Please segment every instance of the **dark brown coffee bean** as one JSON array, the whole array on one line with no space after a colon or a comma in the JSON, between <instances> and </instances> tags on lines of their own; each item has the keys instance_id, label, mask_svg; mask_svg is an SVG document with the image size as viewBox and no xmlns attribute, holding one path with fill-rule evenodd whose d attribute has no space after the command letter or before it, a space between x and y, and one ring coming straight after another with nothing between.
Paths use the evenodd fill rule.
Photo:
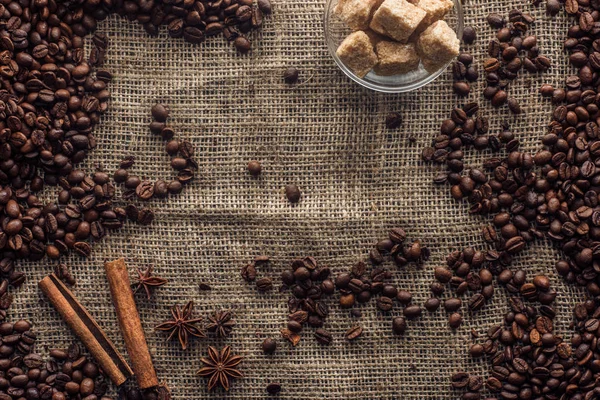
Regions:
<instances>
[{"instance_id":1,"label":"dark brown coffee bean","mask_svg":"<svg viewBox=\"0 0 600 400\"><path fill-rule=\"evenodd\" d=\"M330 345L333 340L333 338L331 334L325 330L321 328L319 328L315 330L315 339L319 344L324 345Z\"/></svg>"},{"instance_id":2,"label":"dark brown coffee bean","mask_svg":"<svg viewBox=\"0 0 600 400\"><path fill-rule=\"evenodd\" d=\"M475 42L476 38L476 31L472 26L468 26L463 29L463 36L462 38L464 43L469 45Z\"/></svg>"},{"instance_id":3,"label":"dark brown coffee bean","mask_svg":"<svg viewBox=\"0 0 600 400\"><path fill-rule=\"evenodd\" d=\"M260 175L262 169L261 165L258 161L254 161L254 160L249 162L247 168L250 175L255 177Z\"/></svg>"},{"instance_id":4,"label":"dark brown coffee bean","mask_svg":"<svg viewBox=\"0 0 600 400\"><path fill-rule=\"evenodd\" d=\"M168 119L169 115L169 111L168 107L162 104L158 103L151 108L151 112L152 116L156 121L160 122L164 122Z\"/></svg>"},{"instance_id":5,"label":"dark brown coffee bean","mask_svg":"<svg viewBox=\"0 0 600 400\"><path fill-rule=\"evenodd\" d=\"M301 194L300 190L299 190L298 186L297 186L293 184L286 185L285 192L286 196L291 203L296 203L300 200Z\"/></svg>"},{"instance_id":6,"label":"dark brown coffee bean","mask_svg":"<svg viewBox=\"0 0 600 400\"><path fill-rule=\"evenodd\" d=\"M409 305L404 308L403 313L406 318L411 319L415 319L421 316L422 312L421 308L417 305Z\"/></svg>"},{"instance_id":7,"label":"dark brown coffee bean","mask_svg":"<svg viewBox=\"0 0 600 400\"><path fill-rule=\"evenodd\" d=\"M424 307L427 311L432 312L436 311L439 307L441 303L440 300L434 297L433 298L429 298L424 304Z\"/></svg>"},{"instance_id":8,"label":"dark brown coffee bean","mask_svg":"<svg viewBox=\"0 0 600 400\"><path fill-rule=\"evenodd\" d=\"M265 354L272 354L276 351L277 345L277 341L271 338L268 338L263 341L262 345L262 349Z\"/></svg>"},{"instance_id":9,"label":"dark brown coffee bean","mask_svg":"<svg viewBox=\"0 0 600 400\"><path fill-rule=\"evenodd\" d=\"M154 183L150 181L142 181L136 188L136 195L142 200L149 200L154 194Z\"/></svg>"},{"instance_id":10,"label":"dark brown coffee bean","mask_svg":"<svg viewBox=\"0 0 600 400\"><path fill-rule=\"evenodd\" d=\"M467 387L467 386L469 382L469 374L465 372L456 372L458 373L454 373L451 377L451 383L453 388L459 389Z\"/></svg>"},{"instance_id":11,"label":"dark brown coffee bean","mask_svg":"<svg viewBox=\"0 0 600 400\"><path fill-rule=\"evenodd\" d=\"M453 329L457 329L462 323L462 315L458 313L452 313L449 317L449 326Z\"/></svg>"},{"instance_id":12,"label":"dark brown coffee bean","mask_svg":"<svg viewBox=\"0 0 600 400\"><path fill-rule=\"evenodd\" d=\"M283 74L284 80L287 84L293 84L297 82L299 77L299 70L293 67L289 67Z\"/></svg>"},{"instance_id":13,"label":"dark brown coffee bean","mask_svg":"<svg viewBox=\"0 0 600 400\"><path fill-rule=\"evenodd\" d=\"M266 388L267 393L273 396L274 396L280 393L282 389L282 388L281 384L273 382L271 383L269 383Z\"/></svg>"},{"instance_id":14,"label":"dark brown coffee bean","mask_svg":"<svg viewBox=\"0 0 600 400\"><path fill-rule=\"evenodd\" d=\"M487 21L489 25L493 28L502 28L505 24L505 18L500 15L496 13L489 13L487 17Z\"/></svg>"}]
</instances>

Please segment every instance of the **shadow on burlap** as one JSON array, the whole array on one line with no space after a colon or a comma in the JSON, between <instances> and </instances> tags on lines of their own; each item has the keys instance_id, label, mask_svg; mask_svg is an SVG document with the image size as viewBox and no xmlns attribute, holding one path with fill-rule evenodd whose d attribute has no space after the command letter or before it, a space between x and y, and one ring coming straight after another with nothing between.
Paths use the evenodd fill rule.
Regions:
<instances>
[{"instance_id":1,"label":"shadow on burlap","mask_svg":"<svg viewBox=\"0 0 600 400\"><path fill-rule=\"evenodd\" d=\"M441 309L412 322L404 338L392 336L391 318L402 313L399 307L388 315L377 311L374 301L361 307L364 336L354 343L347 343L342 335L355 321L331 299L332 313L324 326L336 336L332 347L321 347L312 339L313 329L306 327L304 340L294 349L279 337L279 329L285 326L287 293L260 294L240 278L239 268L258 254L270 255L273 263L258 273L276 279L293 258L311 255L338 274L365 257L373 243L395 225L405 227L410 239L420 238L432 251L432 258L422 269L411 266L400 270L388 263L398 287L412 291L418 304L428 299L433 267L442 264L449 251L469 245L484 247L479 232L486 220L468 215L466 205L452 201L447 187L435 187L431 182L439 167L421 163L420 152L431 140L457 100L452 94L450 70L425 89L402 95L386 95L365 91L341 74L327 52L322 35L323 0L278 1L260 33L254 35L252 54L240 57L222 38L211 39L199 47L168 38L164 32L157 38L149 38L141 27L113 17L98 26L111 40L106 68L113 72L111 109L97 129L98 146L86 162L89 170L98 164L112 173L123 156L134 155L137 161L131 172L153 179L173 176L162 141L148 132L151 105L160 100L171 107L170 124L180 137L194 143L200 168L197 179L179 197L149 202L157 216L150 228L131 224L96 245L89 260L73 256L68 260L79 283L73 290L124 353L102 266L103 260L125 257L133 275L133 266L155 264L156 273L171 281L156 291L152 302L139 295L138 306L160 379L168 382L176 399L232 398L245 399L266 398L266 383L276 381L282 383L281 399L364 399L368 398L457 399L461 394L449 390L449 375L460 368L486 376L487 364L482 360L473 362L467 354L472 329L483 335L490 324L500 322L507 307L503 289L497 289L494 301L475 316L465 315L465 323L455 333L448 328L446 314ZM498 133L501 121L507 121L526 148L535 150L550 118L551 106L536 94L542 82L560 85L567 68L561 45L567 23L565 16L553 19L522 1L477 0L465 4L466 24L477 27L478 41L467 49L475 55L481 73L487 42L493 33L484 18L491 11L507 14L512 7L521 7L538 18L533 27L543 53L553 60L552 70L540 77L522 73L509 92L523 105L524 114L515 118L505 109L494 111L480 97L484 79L480 79L468 100L482 101L482 113L491 117L491 132ZM153 327L168 317L171 305L195 301L196 313L205 317L215 309L233 309L238 324L227 340L210 338L193 341L186 353L181 351L177 342L165 342L166 335L154 332ZM74 338L37 289L37 281L52 270L48 263L22 265L31 279L17 293L11 316L35 319L40 347L67 346ZM208 345L227 345L245 358L241 368L246 378L233 382L230 392L207 393L204 379L194 376ZM532 274L537 271L548 273L560 294L557 300L559 331L567 334L571 307L583 293L563 284L552 267L559 254L545 242L525 251L514 265ZM295 182L303 192L302 200L295 207L286 201L282 187ZM400 111L405 119L402 128L390 132L383 127L386 114ZM280 75L290 65L301 69L301 84L286 86ZM279 338L278 350L274 356L263 355L259 344L268 336ZM253 180L244 169L251 158L262 161L263 175ZM478 166L485 155L468 152L468 166ZM211 292L199 292L198 282L210 283Z\"/></svg>"}]
</instances>

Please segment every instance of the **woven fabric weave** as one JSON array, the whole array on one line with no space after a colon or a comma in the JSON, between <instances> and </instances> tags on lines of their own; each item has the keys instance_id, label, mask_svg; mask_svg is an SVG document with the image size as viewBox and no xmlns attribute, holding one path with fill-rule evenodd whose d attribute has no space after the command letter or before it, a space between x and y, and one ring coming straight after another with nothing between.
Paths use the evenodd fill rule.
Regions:
<instances>
[{"instance_id":1,"label":"woven fabric weave","mask_svg":"<svg viewBox=\"0 0 600 400\"><path fill-rule=\"evenodd\" d=\"M504 290L498 287L493 301L475 316L465 312L465 324L451 332L442 309L411 322L405 337L395 337L391 330L391 318L402 313L398 306L388 315L377 311L374 301L358 307L364 315L357 321L337 306L336 298L329 299L332 311L324 326L335 336L331 347L322 347L312 338L313 328L305 328L303 340L294 349L278 335L287 322L287 293L260 294L240 277L239 268L259 254L270 255L271 265L259 268L259 276L271 276L276 283L293 258L311 255L337 273L349 269L357 260L366 259L370 247L392 227L404 226L410 239L420 239L432 250L432 259L421 268L411 266L400 269L388 262L395 284L413 293L416 304L427 300L435 266L443 264L449 251L470 245L485 248L479 232L486 219L469 215L466 204L453 201L447 187L436 187L431 182L439 167L421 163L420 152L429 144L454 104L480 100L482 114L490 117L490 133L497 133L506 120L526 149L535 150L550 118L552 106L537 94L542 82L560 86L569 70L562 43L569 22L563 14L553 19L524 1L468 0L465 5L466 24L477 28L478 40L466 49L474 55L480 70L493 31L484 19L491 11L506 15L513 7L532 13L537 19L531 30L538 36L541 52L552 59L552 69L541 76L522 72L508 90L522 105L524 113L514 118L505 107L497 112L481 96L485 79L475 84L467 101L453 97L450 70L424 89L401 95L380 94L362 89L338 71L324 44L322 21L325 0L277 0L261 31L254 34L251 54L242 57L221 38L213 38L198 47L168 37L165 31L151 39L140 26L112 16L97 28L108 35L111 42L105 67L113 73L111 109L97 128L98 146L86 162L89 171L98 165L112 173L122 158L133 154L137 161L131 172L152 179L173 176L161 139L149 133L150 109L155 102L167 103L172 111L169 123L179 136L195 144L200 174L179 197L149 201L157 216L151 227L130 224L95 245L91 258L83 259L73 254L67 261L78 281L73 291L124 353L125 349L118 327L102 266L104 260L125 257L133 275L135 266L155 265L155 273L170 280L148 302L140 292L138 306L159 377L168 382L175 399L255 399L267 397L266 386L270 381L282 383L281 399L457 399L461 394L450 390L449 375L460 368L486 376L486 361L472 361L468 354L472 329L483 335L491 323L500 323L507 306ZM37 282L53 269L47 261L20 265L31 279L16 292L11 318L25 317L35 321L40 345L67 346L74 338L37 288ZM153 331L153 327L169 317L170 306L195 301L197 315L205 316L219 309L232 309L237 323L230 338L194 340L184 353L176 341L165 342L166 335ZM552 267L560 255L545 241L529 248L516 260L513 267L548 274L559 293L556 303L558 332L568 337L573 304L583 297L583 292L562 282ZM245 358L240 368L246 377L232 382L230 392L207 393L205 380L195 375L208 345L227 345ZM301 188L302 200L294 206L286 200L283 187L292 182ZM387 113L398 110L405 120L399 130L386 130L384 123ZM343 337L344 332L358 321L366 329L362 337L350 344ZM280 344L274 356L263 355L260 345L265 337L276 337ZM292 65L301 71L299 84L285 85L281 73ZM245 171L248 160L261 160L264 173L256 180ZM467 152L467 167L480 165L485 153ZM210 283L212 290L203 292L198 289L198 282Z\"/></svg>"}]
</instances>

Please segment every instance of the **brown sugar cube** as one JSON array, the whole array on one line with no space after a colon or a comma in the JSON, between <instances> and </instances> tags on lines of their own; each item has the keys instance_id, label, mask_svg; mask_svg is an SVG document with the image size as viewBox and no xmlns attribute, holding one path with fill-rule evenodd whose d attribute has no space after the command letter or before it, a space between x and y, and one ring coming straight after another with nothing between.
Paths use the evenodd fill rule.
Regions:
<instances>
[{"instance_id":1,"label":"brown sugar cube","mask_svg":"<svg viewBox=\"0 0 600 400\"><path fill-rule=\"evenodd\" d=\"M380 41L375 48L378 56L379 62L374 68L374 72L382 76L388 76L410 72L418 67L420 59L416 50L416 46L412 43L404 44L396 42L386 41Z\"/></svg>"},{"instance_id":2,"label":"brown sugar cube","mask_svg":"<svg viewBox=\"0 0 600 400\"><path fill-rule=\"evenodd\" d=\"M395 40L402 42L406 42L419 25L426 15L425 11L405 0L385 0L373 15L370 26L374 31L388 36Z\"/></svg>"},{"instance_id":3,"label":"brown sugar cube","mask_svg":"<svg viewBox=\"0 0 600 400\"><path fill-rule=\"evenodd\" d=\"M364 30L368 29L374 11L379 7L383 0L340 0L336 6L334 11L339 14L340 18L353 30Z\"/></svg>"},{"instance_id":4,"label":"brown sugar cube","mask_svg":"<svg viewBox=\"0 0 600 400\"><path fill-rule=\"evenodd\" d=\"M376 47L379 42L384 41L389 41L389 38L379 34L376 32L370 29L363 31L366 33L370 40L374 48Z\"/></svg>"},{"instance_id":5,"label":"brown sugar cube","mask_svg":"<svg viewBox=\"0 0 600 400\"><path fill-rule=\"evenodd\" d=\"M440 20L435 22L419 35L417 42L417 50L422 60L425 67L428 71L436 70L451 60L459 54L460 41L457 37L455 32L449 27L445 21Z\"/></svg>"},{"instance_id":6,"label":"brown sugar cube","mask_svg":"<svg viewBox=\"0 0 600 400\"><path fill-rule=\"evenodd\" d=\"M436 21L444 18L444 17L454 6L454 2L451 0L419 0L416 4L417 6L426 12L426 15L417 29L417 31L424 31L429 26Z\"/></svg>"},{"instance_id":7,"label":"brown sugar cube","mask_svg":"<svg viewBox=\"0 0 600 400\"><path fill-rule=\"evenodd\" d=\"M378 60L370 40L366 33L362 31L356 31L351 34L341 43L336 52L336 55L340 58L344 65L361 78L363 77L377 64Z\"/></svg>"}]
</instances>

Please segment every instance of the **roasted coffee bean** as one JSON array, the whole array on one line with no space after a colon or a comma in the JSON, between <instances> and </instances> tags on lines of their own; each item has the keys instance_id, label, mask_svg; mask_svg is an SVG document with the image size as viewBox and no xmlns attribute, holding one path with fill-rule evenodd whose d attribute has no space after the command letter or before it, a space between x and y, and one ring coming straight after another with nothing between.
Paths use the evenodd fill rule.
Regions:
<instances>
[{"instance_id":1,"label":"roasted coffee bean","mask_svg":"<svg viewBox=\"0 0 600 400\"><path fill-rule=\"evenodd\" d=\"M272 354L276 351L277 345L277 341L271 338L268 338L263 341L262 345L262 349L265 354Z\"/></svg>"},{"instance_id":2,"label":"roasted coffee bean","mask_svg":"<svg viewBox=\"0 0 600 400\"><path fill-rule=\"evenodd\" d=\"M453 329L457 329L462 323L462 315L459 313L452 313L449 317L449 326Z\"/></svg>"},{"instance_id":3,"label":"roasted coffee bean","mask_svg":"<svg viewBox=\"0 0 600 400\"><path fill-rule=\"evenodd\" d=\"M289 67L283 74L284 80L287 84L293 84L297 82L299 77L299 70L293 67Z\"/></svg>"},{"instance_id":4,"label":"roasted coffee bean","mask_svg":"<svg viewBox=\"0 0 600 400\"><path fill-rule=\"evenodd\" d=\"M363 332L363 328L359 325L355 325L346 331L345 336L347 340L352 341L357 339L361 336Z\"/></svg>"},{"instance_id":5,"label":"roasted coffee bean","mask_svg":"<svg viewBox=\"0 0 600 400\"><path fill-rule=\"evenodd\" d=\"M391 130L399 128L401 125L403 120L401 114L397 112L392 112L387 115L385 122L386 127Z\"/></svg>"},{"instance_id":6,"label":"roasted coffee bean","mask_svg":"<svg viewBox=\"0 0 600 400\"><path fill-rule=\"evenodd\" d=\"M300 200L301 194L301 193L298 187L294 184L290 184L285 186L285 192L286 196L290 202L291 203L296 203Z\"/></svg>"},{"instance_id":7,"label":"roasted coffee bean","mask_svg":"<svg viewBox=\"0 0 600 400\"><path fill-rule=\"evenodd\" d=\"M280 393L282 389L281 384L274 382L270 383L269 383L266 388L267 393L273 396L274 396Z\"/></svg>"},{"instance_id":8,"label":"roasted coffee bean","mask_svg":"<svg viewBox=\"0 0 600 400\"><path fill-rule=\"evenodd\" d=\"M261 164L257 161L254 160L249 162L247 168L250 175L256 177L260 175L262 170L262 168Z\"/></svg>"},{"instance_id":9,"label":"roasted coffee bean","mask_svg":"<svg viewBox=\"0 0 600 400\"><path fill-rule=\"evenodd\" d=\"M476 39L476 31L473 27L469 26L468 26L463 29L463 36L462 38L464 43L469 45L470 44L474 43Z\"/></svg>"},{"instance_id":10,"label":"roasted coffee bean","mask_svg":"<svg viewBox=\"0 0 600 400\"><path fill-rule=\"evenodd\" d=\"M164 122L168 119L169 115L169 111L168 106L158 103L151 108L151 113L154 120L160 122Z\"/></svg>"},{"instance_id":11,"label":"roasted coffee bean","mask_svg":"<svg viewBox=\"0 0 600 400\"><path fill-rule=\"evenodd\" d=\"M427 311L432 312L436 311L439 307L441 303L439 299L435 298L430 298L424 303L424 307Z\"/></svg>"},{"instance_id":12,"label":"roasted coffee bean","mask_svg":"<svg viewBox=\"0 0 600 400\"><path fill-rule=\"evenodd\" d=\"M377 307L382 311L390 311L393 307L393 301L390 297L382 296L377 299Z\"/></svg>"},{"instance_id":13,"label":"roasted coffee bean","mask_svg":"<svg viewBox=\"0 0 600 400\"><path fill-rule=\"evenodd\" d=\"M489 13L487 17L487 21L489 25L493 28L502 28L505 24L505 18L500 15L496 13Z\"/></svg>"},{"instance_id":14,"label":"roasted coffee bean","mask_svg":"<svg viewBox=\"0 0 600 400\"><path fill-rule=\"evenodd\" d=\"M415 319L421 316L422 311L420 307L417 305L410 305L406 307L405 307L403 311L404 316L409 319Z\"/></svg>"},{"instance_id":15,"label":"roasted coffee bean","mask_svg":"<svg viewBox=\"0 0 600 400\"><path fill-rule=\"evenodd\" d=\"M402 335L406 332L407 326L406 320L402 317L395 317L392 322L392 330L394 334L398 335Z\"/></svg>"},{"instance_id":16,"label":"roasted coffee bean","mask_svg":"<svg viewBox=\"0 0 600 400\"><path fill-rule=\"evenodd\" d=\"M333 340L333 338L331 334L325 330L321 328L319 328L315 330L315 339L319 344L324 345L330 345Z\"/></svg>"},{"instance_id":17,"label":"roasted coffee bean","mask_svg":"<svg viewBox=\"0 0 600 400\"><path fill-rule=\"evenodd\" d=\"M256 282L256 286L259 291L264 292L272 290L273 286L272 281L270 278L266 277L264 278L258 279Z\"/></svg>"}]
</instances>

